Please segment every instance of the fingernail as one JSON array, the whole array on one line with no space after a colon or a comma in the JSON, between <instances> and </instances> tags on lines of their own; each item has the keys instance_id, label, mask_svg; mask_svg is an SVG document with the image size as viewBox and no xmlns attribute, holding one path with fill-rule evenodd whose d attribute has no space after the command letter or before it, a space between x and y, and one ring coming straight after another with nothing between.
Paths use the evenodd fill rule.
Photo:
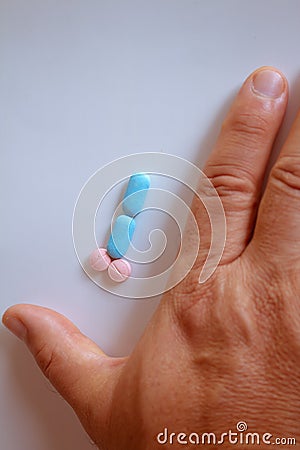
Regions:
<instances>
[{"instance_id":1,"label":"fingernail","mask_svg":"<svg viewBox=\"0 0 300 450\"><path fill-rule=\"evenodd\" d=\"M27 330L23 323L19 320L13 317L8 317L3 323L10 331L20 339L23 340L25 339L27 332Z\"/></svg>"},{"instance_id":2,"label":"fingernail","mask_svg":"<svg viewBox=\"0 0 300 450\"><path fill-rule=\"evenodd\" d=\"M281 75L277 72L269 69L265 69L258 72L254 75L252 82L252 88L255 93L266 97L275 99L281 96L284 90L285 84L283 79Z\"/></svg>"}]
</instances>

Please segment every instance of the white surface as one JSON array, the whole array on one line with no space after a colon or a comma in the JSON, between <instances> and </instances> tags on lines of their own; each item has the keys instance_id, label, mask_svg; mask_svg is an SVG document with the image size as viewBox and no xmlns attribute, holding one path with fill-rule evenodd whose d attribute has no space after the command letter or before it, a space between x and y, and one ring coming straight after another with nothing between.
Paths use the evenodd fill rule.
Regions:
<instances>
[{"instance_id":1,"label":"white surface","mask_svg":"<svg viewBox=\"0 0 300 450\"><path fill-rule=\"evenodd\" d=\"M136 301L115 297L99 289L83 273L76 258L72 244L71 223L74 204L82 185L94 171L114 158L136 152L163 151L179 155L201 165L212 146L218 129L234 93L248 73L260 65L275 65L285 72L291 84L292 97L287 118L288 124L295 112L299 96L296 80L299 74L300 4L298 0L254 0L250 2L237 0L165 0L133 1L0 0L0 55L1 223L1 311L13 303L26 301L52 307L65 314L108 352L115 355L128 353L140 335L156 306L157 300ZM1 328L0 393L0 424L1 448L8 450L88 450L92 447L71 411L50 388L21 344L5 330ZM278 139L282 142L286 126Z\"/></svg>"}]
</instances>

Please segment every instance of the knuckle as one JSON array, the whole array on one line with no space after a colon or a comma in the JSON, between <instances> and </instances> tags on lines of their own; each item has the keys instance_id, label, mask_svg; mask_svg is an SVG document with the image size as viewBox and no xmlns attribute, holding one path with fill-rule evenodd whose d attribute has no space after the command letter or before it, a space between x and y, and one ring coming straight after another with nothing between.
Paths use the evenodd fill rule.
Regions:
<instances>
[{"instance_id":1,"label":"knuckle","mask_svg":"<svg viewBox=\"0 0 300 450\"><path fill-rule=\"evenodd\" d=\"M223 124L223 129L228 130L231 134L234 140L238 140L254 142L268 134L270 123L267 117L253 113L239 113L228 117Z\"/></svg>"},{"instance_id":2,"label":"knuckle","mask_svg":"<svg viewBox=\"0 0 300 450\"><path fill-rule=\"evenodd\" d=\"M285 192L290 195L296 195L298 198L300 195L300 158L296 157L286 156L281 156L273 168L271 174L270 180L273 185L280 190Z\"/></svg>"},{"instance_id":3,"label":"knuckle","mask_svg":"<svg viewBox=\"0 0 300 450\"><path fill-rule=\"evenodd\" d=\"M241 302L239 298L238 290L238 286L234 289L230 298L224 299L224 291L228 288L228 284L234 285L232 276L226 267L223 266L218 268L218 274L208 281L208 285L202 285L196 289L188 299L183 292L184 298L179 298L180 306L177 311L178 322L182 333L185 338L192 341L201 343L206 342L206 346L211 344L215 350L219 348L223 350L234 346L238 343L250 344L252 340L252 307L250 300L246 299ZM240 260L237 264L241 265Z\"/></svg>"},{"instance_id":4,"label":"knuckle","mask_svg":"<svg viewBox=\"0 0 300 450\"><path fill-rule=\"evenodd\" d=\"M210 172L209 178L221 199L225 199L228 197L235 202L231 202L231 209L236 206L239 210L242 208L248 208L254 206L257 200L257 187L254 179L252 175L244 169L233 164L230 168L222 167L215 167Z\"/></svg>"},{"instance_id":5,"label":"knuckle","mask_svg":"<svg viewBox=\"0 0 300 450\"><path fill-rule=\"evenodd\" d=\"M242 177L240 173L239 175L232 173L224 173L222 174L217 174L210 177L210 180L220 195L225 196L238 193L239 194L247 194L247 195L252 193L254 188L253 183L250 179L246 177Z\"/></svg>"},{"instance_id":6,"label":"knuckle","mask_svg":"<svg viewBox=\"0 0 300 450\"><path fill-rule=\"evenodd\" d=\"M51 372L56 360L55 349L50 347L46 342L45 344L41 345L38 349L34 354L34 357L38 365L46 377L49 379L51 378Z\"/></svg>"}]
</instances>

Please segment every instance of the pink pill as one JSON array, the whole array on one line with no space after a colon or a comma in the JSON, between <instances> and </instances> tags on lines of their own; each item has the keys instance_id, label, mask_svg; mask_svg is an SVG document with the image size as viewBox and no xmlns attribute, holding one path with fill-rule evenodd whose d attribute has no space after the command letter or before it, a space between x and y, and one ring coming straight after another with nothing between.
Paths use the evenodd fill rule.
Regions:
<instances>
[{"instance_id":1,"label":"pink pill","mask_svg":"<svg viewBox=\"0 0 300 450\"><path fill-rule=\"evenodd\" d=\"M108 251L104 248L96 248L98 249L94 250L90 256L90 266L96 271L102 271L106 270L109 266L111 262L111 259L107 252Z\"/></svg>"},{"instance_id":2,"label":"pink pill","mask_svg":"<svg viewBox=\"0 0 300 450\"><path fill-rule=\"evenodd\" d=\"M114 281L119 283L124 281L130 276L131 272L131 266L129 262L124 259L116 259L109 265L108 270L108 274L110 278Z\"/></svg>"}]
</instances>

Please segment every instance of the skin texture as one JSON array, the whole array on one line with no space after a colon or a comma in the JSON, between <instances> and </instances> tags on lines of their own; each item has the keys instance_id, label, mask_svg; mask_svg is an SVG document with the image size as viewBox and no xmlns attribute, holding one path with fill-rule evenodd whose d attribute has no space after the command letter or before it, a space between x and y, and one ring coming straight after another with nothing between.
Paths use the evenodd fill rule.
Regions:
<instances>
[{"instance_id":1,"label":"skin texture","mask_svg":"<svg viewBox=\"0 0 300 450\"><path fill-rule=\"evenodd\" d=\"M276 72L281 92L275 99L256 90L264 84L265 70L277 70L264 67L251 74L241 88L222 126L219 137L204 170L216 188L223 203L227 221L227 240L221 263L211 278L202 285L198 284L199 269L210 244L205 241L209 225L203 209L195 200L193 210L204 236L204 247L189 275L178 285L166 294L132 354L125 358L111 358L105 355L97 345L86 337L65 317L49 309L23 304L10 307L3 316L3 323L27 345L44 374L73 408L87 431L99 448L106 450L143 450L163 448L198 448L194 445L167 444L163 446L157 443L156 436L167 427L170 433L212 432L219 434L230 429L236 431L237 422L246 420L249 432L270 433L277 437L295 437L300 445L300 312L299 304L300 284L299 274L300 256L300 114L296 119L285 144L270 174L265 192L261 194L263 180L271 150L286 109L288 92L287 81ZM235 445L236 448L271 448L263 444L256 446ZM225 442L220 448L233 448ZM274 448L299 448L287 445Z\"/></svg>"}]
</instances>

